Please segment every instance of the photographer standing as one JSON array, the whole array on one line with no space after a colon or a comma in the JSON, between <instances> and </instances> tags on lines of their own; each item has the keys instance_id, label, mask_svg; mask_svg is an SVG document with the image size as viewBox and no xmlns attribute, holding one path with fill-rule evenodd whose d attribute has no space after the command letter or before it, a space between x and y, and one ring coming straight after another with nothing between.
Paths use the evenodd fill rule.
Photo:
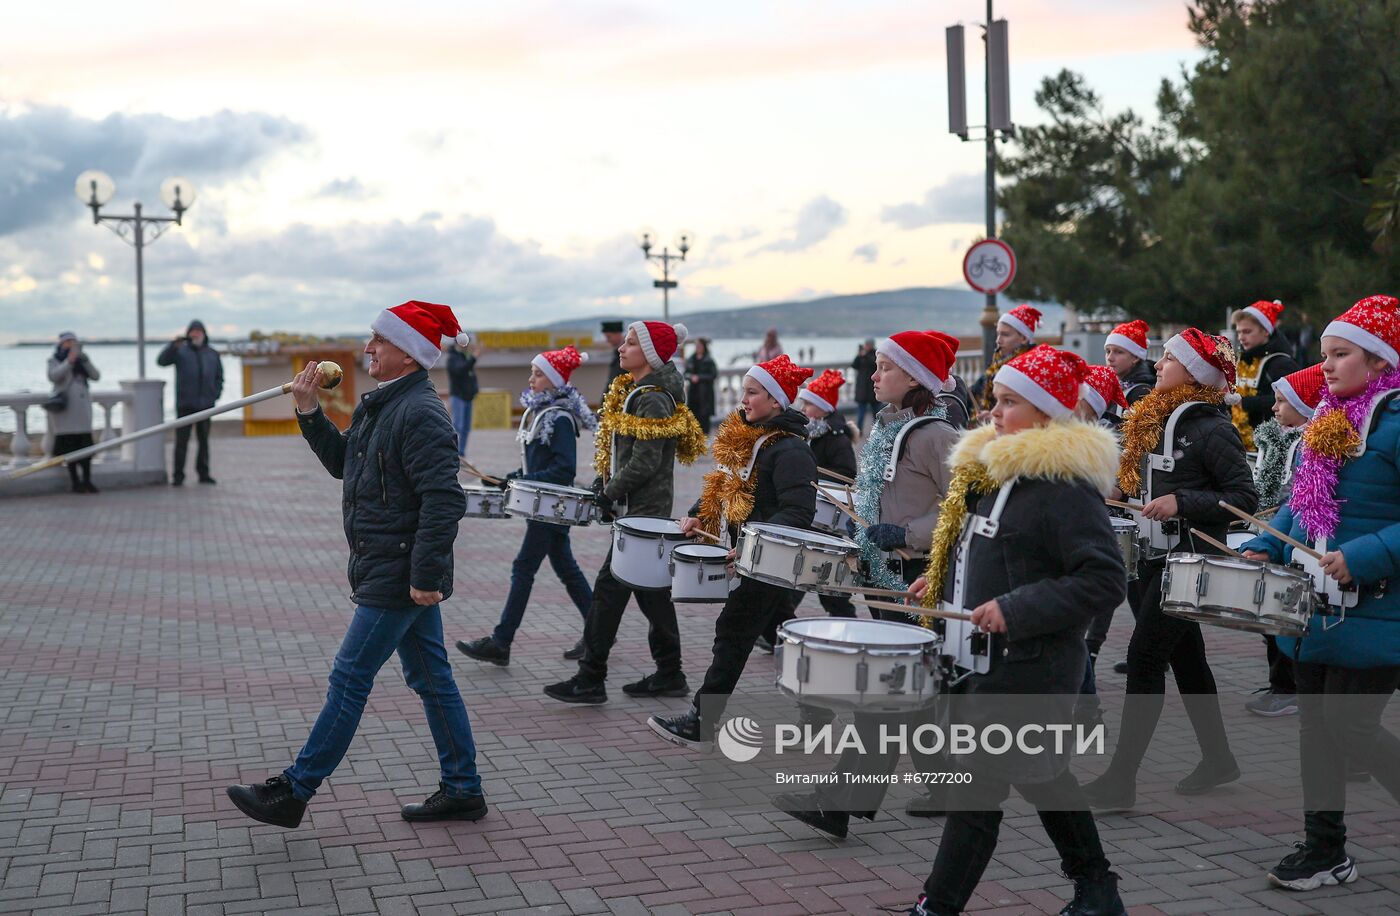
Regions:
<instances>
[{"instance_id":1,"label":"photographer standing","mask_svg":"<svg viewBox=\"0 0 1400 916\"><path fill-rule=\"evenodd\" d=\"M206 328L200 320L192 320L184 334L171 341L157 357L157 365L176 367L175 387L177 416L182 417L215 406L223 386L223 373L220 355L208 343ZM193 424L198 443L195 467L200 483L215 484L209 472L209 443L210 419ZM171 482L173 486L183 485L185 462L191 430L190 425L177 429Z\"/></svg>"},{"instance_id":2,"label":"photographer standing","mask_svg":"<svg viewBox=\"0 0 1400 916\"><path fill-rule=\"evenodd\" d=\"M83 351L74 332L61 333L55 352L47 362L47 375L54 387L49 403L45 405L49 412L49 428L54 434L53 455L63 455L94 444L92 433L92 406L89 382L99 380L100 374ZM67 465L74 493L97 493L98 489L91 482L91 457Z\"/></svg>"}]
</instances>

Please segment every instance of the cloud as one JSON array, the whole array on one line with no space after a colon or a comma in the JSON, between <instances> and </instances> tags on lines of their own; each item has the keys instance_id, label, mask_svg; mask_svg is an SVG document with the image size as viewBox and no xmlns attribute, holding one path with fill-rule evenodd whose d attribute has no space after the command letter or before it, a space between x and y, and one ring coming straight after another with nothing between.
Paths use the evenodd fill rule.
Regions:
<instances>
[{"instance_id":1,"label":"cloud","mask_svg":"<svg viewBox=\"0 0 1400 916\"><path fill-rule=\"evenodd\" d=\"M926 191L921 201L903 203L884 207L881 212L881 220L907 230L938 224L954 224L981 223L985 218L985 177L977 174L951 176L942 183Z\"/></svg>"},{"instance_id":2,"label":"cloud","mask_svg":"<svg viewBox=\"0 0 1400 916\"><path fill-rule=\"evenodd\" d=\"M64 107L47 106L15 111L0 110L0 235L78 216L82 212L73 192L75 178L86 168L102 169L114 178L121 201L125 190L154 200L161 181L175 174L188 178L197 186L234 177L246 178L275 153L308 140L310 131L295 122L268 114L225 111L184 121L157 114L114 114L100 120L80 117Z\"/></svg>"},{"instance_id":3,"label":"cloud","mask_svg":"<svg viewBox=\"0 0 1400 916\"><path fill-rule=\"evenodd\" d=\"M330 181L311 196L316 199L336 199L350 201L361 201L376 196L359 178L352 176L347 178L337 178Z\"/></svg>"},{"instance_id":4,"label":"cloud","mask_svg":"<svg viewBox=\"0 0 1400 916\"><path fill-rule=\"evenodd\" d=\"M878 260L879 252L879 245L872 243L858 246L852 253L852 258L862 260L868 263L873 263Z\"/></svg>"},{"instance_id":5,"label":"cloud","mask_svg":"<svg viewBox=\"0 0 1400 916\"><path fill-rule=\"evenodd\" d=\"M791 237L773 242L758 250L788 253L804 251L824 240L834 231L847 222L847 209L826 195L820 195L803 205L796 217Z\"/></svg>"}]
</instances>

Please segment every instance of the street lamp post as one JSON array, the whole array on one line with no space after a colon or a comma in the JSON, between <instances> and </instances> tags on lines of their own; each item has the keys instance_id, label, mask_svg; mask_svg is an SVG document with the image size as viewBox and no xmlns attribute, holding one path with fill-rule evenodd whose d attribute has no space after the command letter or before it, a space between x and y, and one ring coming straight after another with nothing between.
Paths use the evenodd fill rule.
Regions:
<instances>
[{"instance_id":1,"label":"street lamp post","mask_svg":"<svg viewBox=\"0 0 1400 916\"><path fill-rule=\"evenodd\" d=\"M99 212L115 193L115 185L111 178L101 171L89 170L79 176L75 185L76 197L92 210L94 224L105 224L121 238L134 247L136 255L136 278L138 377L144 380L146 375L145 349L143 250L146 244L155 241L172 225L182 225L182 214L194 203L195 193L192 184L184 178L174 177L165 180L160 187L161 200L174 212L174 217L148 216L143 214L141 202L134 202L133 215L110 215Z\"/></svg>"},{"instance_id":2,"label":"street lamp post","mask_svg":"<svg viewBox=\"0 0 1400 916\"><path fill-rule=\"evenodd\" d=\"M669 323L669 292L678 286L678 282L670 278L671 261L685 261L692 242L693 234L685 231L678 234L674 243L680 253L672 254L669 247L663 247L661 254L652 254L654 231L645 230L640 235L639 244L647 261L661 264L662 278L653 280L653 287L663 290L663 320Z\"/></svg>"}]
</instances>

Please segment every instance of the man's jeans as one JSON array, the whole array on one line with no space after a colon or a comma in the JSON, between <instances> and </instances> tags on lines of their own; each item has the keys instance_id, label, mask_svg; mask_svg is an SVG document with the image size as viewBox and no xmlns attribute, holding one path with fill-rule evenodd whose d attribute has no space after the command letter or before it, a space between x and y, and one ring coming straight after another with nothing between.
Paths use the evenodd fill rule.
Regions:
<instances>
[{"instance_id":1,"label":"man's jeans","mask_svg":"<svg viewBox=\"0 0 1400 916\"><path fill-rule=\"evenodd\" d=\"M450 415L453 427L456 433L459 456L465 456L468 437L472 426L473 406L473 401L456 397L450 395L449 400Z\"/></svg>"},{"instance_id":2,"label":"man's jeans","mask_svg":"<svg viewBox=\"0 0 1400 916\"><path fill-rule=\"evenodd\" d=\"M329 679L327 700L294 764L285 771L297 799L309 800L325 778L333 772L343 758L356 731L376 675L393 652L397 650L408 685L420 694L438 754L446 794L455 798L482 794L475 762L475 747L466 708L453 678L444 643L440 606L435 604L390 610L358 606L335 660Z\"/></svg>"}]
</instances>

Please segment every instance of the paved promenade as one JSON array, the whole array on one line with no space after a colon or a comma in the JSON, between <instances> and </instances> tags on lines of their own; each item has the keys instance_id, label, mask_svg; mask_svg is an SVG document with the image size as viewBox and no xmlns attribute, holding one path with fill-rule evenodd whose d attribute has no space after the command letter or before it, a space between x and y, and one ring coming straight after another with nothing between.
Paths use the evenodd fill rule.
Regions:
<instances>
[{"instance_id":1,"label":"paved promenade","mask_svg":"<svg viewBox=\"0 0 1400 916\"><path fill-rule=\"evenodd\" d=\"M436 789L436 760L418 697L405 686L395 659L384 669L346 762L316 797L300 830L286 831L249 822L225 799L224 786L279 773L300 746L324 697L327 672L350 614L338 489L298 438L215 440L215 487L154 488L0 501L0 912L204 914L274 913L865 913L912 903L927 872L942 823L909 818L897 808L836 842L776 812L725 813L703 808L691 786L694 756L657 739L642 722L650 712L684 709L688 699L633 701L618 686L650 670L643 619L633 605L624 620L605 707L573 708L544 699L540 688L573 670L560 656L581 632L578 615L545 565L508 669L482 665L450 652L473 722L491 815L477 825L409 826L398 807ZM1106 845L1132 913L1400 912L1400 814L1357 815L1348 826L1362 878L1348 887L1295 896L1268 888L1263 874L1301 834L1298 813L1284 804L1229 813L1108 816L1100 820ZM1237 753L1250 774L1296 770L1296 719L1252 720L1239 707L1265 675L1259 638L1211 630L1208 639ZM1055 913L1070 890L1035 816L1017 801L1003 824L999 852L973 905L980 912ZM522 522L467 520L457 541L457 593L444 607L449 641L489 633L503 603ZM714 607L680 606L687 670L696 685L708 661ZM472 437L471 458L486 470L506 470L519 460L510 433L482 432ZM1179 777L1195 763L1194 740L1179 733L1158 735L1152 759ZM606 528L576 531L575 550L590 580L607 548ZM773 691L770 659L754 656L740 691L757 694ZM677 506L694 498L703 467L679 475ZM1100 681L1113 719L1124 678L1105 671ZM1115 625L1104 660L1121 659L1131 621ZM1143 807L1171 792L1169 780L1142 787Z\"/></svg>"}]
</instances>

